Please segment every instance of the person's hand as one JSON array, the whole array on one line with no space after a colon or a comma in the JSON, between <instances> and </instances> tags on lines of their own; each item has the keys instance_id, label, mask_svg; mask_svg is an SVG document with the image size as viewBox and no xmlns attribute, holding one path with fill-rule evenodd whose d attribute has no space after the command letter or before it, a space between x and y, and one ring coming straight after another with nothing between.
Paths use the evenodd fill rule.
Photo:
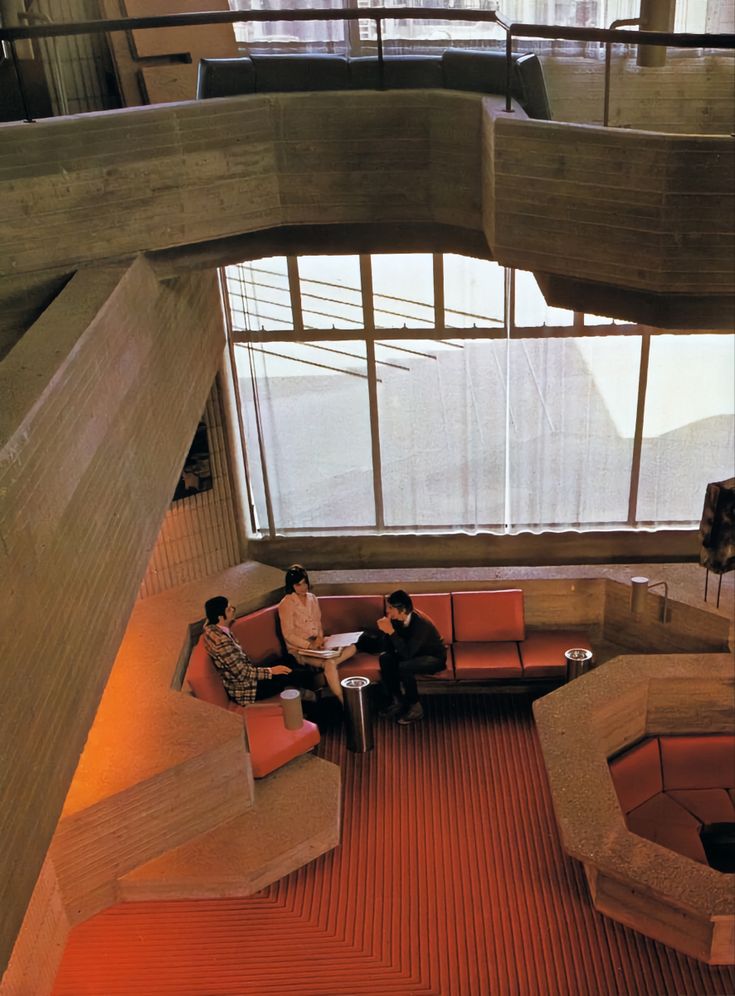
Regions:
<instances>
[{"instance_id":1,"label":"person's hand","mask_svg":"<svg viewBox=\"0 0 735 996\"><path fill-rule=\"evenodd\" d=\"M271 667L271 671L272 675L286 675L291 673L291 669L287 666L283 665L276 665Z\"/></svg>"},{"instance_id":2,"label":"person's hand","mask_svg":"<svg viewBox=\"0 0 735 996\"><path fill-rule=\"evenodd\" d=\"M382 617L377 620L377 625L379 630L384 633L388 635L393 635L394 631L391 620L386 617Z\"/></svg>"}]
</instances>

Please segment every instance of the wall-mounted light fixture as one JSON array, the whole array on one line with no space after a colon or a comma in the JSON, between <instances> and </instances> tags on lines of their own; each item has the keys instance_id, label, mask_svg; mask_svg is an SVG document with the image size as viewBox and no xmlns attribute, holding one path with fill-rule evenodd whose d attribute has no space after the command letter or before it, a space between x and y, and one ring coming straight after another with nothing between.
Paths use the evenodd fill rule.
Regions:
<instances>
[{"instance_id":1,"label":"wall-mounted light fixture","mask_svg":"<svg viewBox=\"0 0 735 996\"><path fill-rule=\"evenodd\" d=\"M640 616L644 610L648 593L651 589L662 585L664 589L664 596L663 611L661 622L667 622L668 590L668 583L662 580L651 583L647 577L633 577L631 580L631 593L630 610L636 616Z\"/></svg>"}]
</instances>

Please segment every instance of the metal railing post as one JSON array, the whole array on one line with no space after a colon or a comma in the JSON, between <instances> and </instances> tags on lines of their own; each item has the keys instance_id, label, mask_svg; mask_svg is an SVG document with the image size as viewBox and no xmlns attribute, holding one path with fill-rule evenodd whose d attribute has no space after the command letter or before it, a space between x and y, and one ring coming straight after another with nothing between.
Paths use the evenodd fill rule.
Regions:
<instances>
[{"instance_id":1,"label":"metal railing post","mask_svg":"<svg viewBox=\"0 0 735 996\"><path fill-rule=\"evenodd\" d=\"M384 58L382 34L382 23L380 18L376 18L375 21L376 26L377 46L378 67L380 90L385 89L384 68Z\"/></svg>"},{"instance_id":2,"label":"metal railing post","mask_svg":"<svg viewBox=\"0 0 735 996\"><path fill-rule=\"evenodd\" d=\"M611 44L608 40L605 44L605 62L604 85L603 127L608 127L609 119L610 89L611 61Z\"/></svg>"},{"instance_id":3,"label":"metal railing post","mask_svg":"<svg viewBox=\"0 0 735 996\"><path fill-rule=\"evenodd\" d=\"M508 26L506 36L506 104L505 109L507 113L513 113L513 109L511 105L512 71L512 33L511 26Z\"/></svg>"},{"instance_id":4,"label":"metal railing post","mask_svg":"<svg viewBox=\"0 0 735 996\"><path fill-rule=\"evenodd\" d=\"M607 128L609 121L610 89L611 65L611 43L609 40L605 42L605 66L604 91L603 126ZM613 30L622 26L640 25L640 18L631 18L629 19L618 19L611 22L609 30Z\"/></svg>"},{"instance_id":5,"label":"metal railing post","mask_svg":"<svg viewBox=\"0 0 735 996\"><path fill-rule=\"evenodd\" d=\"M28 103L26 98L26 94L16 50L16 45L14 40L9 40L9 46L12 60L18 84L19 92L23 109L25 115L24 120L28 123L33 123L34 119L31 117Z\"/></svg>"}]
</instances>

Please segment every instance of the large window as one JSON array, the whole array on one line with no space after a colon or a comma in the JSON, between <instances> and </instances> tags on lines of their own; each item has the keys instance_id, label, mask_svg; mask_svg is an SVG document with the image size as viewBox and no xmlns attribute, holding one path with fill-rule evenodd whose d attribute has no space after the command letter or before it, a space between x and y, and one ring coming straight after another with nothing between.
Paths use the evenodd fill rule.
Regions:
<instances>
[{"instance_id":1,"label":"large window","mask_svg":"<svg viewBox=\"0 0 735 996\"><path fill-rule=\"evenodd\" d=\"M547 307L531 273L508 271L492 262L453 255L397 254L266 259L227 268L226 278L257 527L262 533L346 531L453 530L514 531L672 526L691 527L699 521L706 483L733 475L735 353L732 336L711 334L659 334L647 328Z\"/></svg>"},{"instance_id":2,"label":"large window","mask_svg":"<svg viewBox=\"0 0 735 996\"><path fill-rule=\"evenodd\" d=\"M384 0L381 5L369 0L310 0L308 7L337 10L351 7L366 8L374 6L467 10L467 20L401 18L384 22L383 39L388 51L396 52L405 49L492 46L504 43L505 34L493 21L480 21L472 14L479 9L496 12L509 22L581 27L608 27L616 19L637 17L640 12L640 0L412 0ZM245 23L235 26L236 39L248 50L269 49L349 52L355 56L375 50L376 38L375 21L360 18L357 22L323 21L281 21ZM679 0L676 4L674 30L678 32L733 32L735 13L732 3L721 0ZM229 0L231 10L277 12L279 8L295 8L294 0Z\"/></svg>"}]
</instances>

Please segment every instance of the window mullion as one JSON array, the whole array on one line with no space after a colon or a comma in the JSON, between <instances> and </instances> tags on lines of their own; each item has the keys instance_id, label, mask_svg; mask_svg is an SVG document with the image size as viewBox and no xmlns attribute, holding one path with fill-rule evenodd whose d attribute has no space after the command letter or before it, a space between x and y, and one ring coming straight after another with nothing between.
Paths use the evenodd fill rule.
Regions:
<instances>
[{"instance_id":1,"label":"window mullion","mask_svg":"<svg viewBox=\"0 0 735 996\"><path fill-rule=\"evenodd\" d=\"M361 288L365 329L368 334L365 338L371 443L376 529L383 529L385 525L382 484L382 472L377 389L377 378L375 356L375 342L373 337L375 330L371 259L369 255L360 255Z\"/></svg>"},{"instance_id":2,"label":"window mullion","mask_svg":"<svg viewBox=\"0 0 735 996\"><path fill-rule=\"evenodd\" d=\"M303 334L304 330L303 314L301 301L300 282L297 257L293 256L287 256L287 269L291 304L294 328L295 334Z\"/></svg>"},{"instance_id":3,"label":"window mullion","mask_svg":"<svg viewBox=\"0 0 735 996\"><path fill-rule=\"evenodd\" d=\"M435 331L442 334L445 332L445 310L443 254L433 254L434 315Z\"/></svg>"},{"instance_id":4,"label":"window mullion","mask_svg":"<svg viewBox=\"0 0 735 996\"><path fill-rule=\"evenodd\" d=\"M640 470L645 410L645 403L650 353L650 334L647 330L641 336L641 348L639 374L637 409L631 463L631 473L628 512L628 525L634 526L637 520L637 507L640 476Z\"/></svg>"},{"instance_id":5,"label":"window mullion","mask_svg":"<svg viewBox=\"0 0 735 996\"><path fill-rule=\"evenodd\" d=\"M506 334L505 395L504 481L504 530L507 534L511 529L511 508L510 457L511 447L510 438L511 416L510 380L511 342L514 336L515 326L515 269L505 267L504 280L504 322Z\"/></svg>"}]
</instances>

